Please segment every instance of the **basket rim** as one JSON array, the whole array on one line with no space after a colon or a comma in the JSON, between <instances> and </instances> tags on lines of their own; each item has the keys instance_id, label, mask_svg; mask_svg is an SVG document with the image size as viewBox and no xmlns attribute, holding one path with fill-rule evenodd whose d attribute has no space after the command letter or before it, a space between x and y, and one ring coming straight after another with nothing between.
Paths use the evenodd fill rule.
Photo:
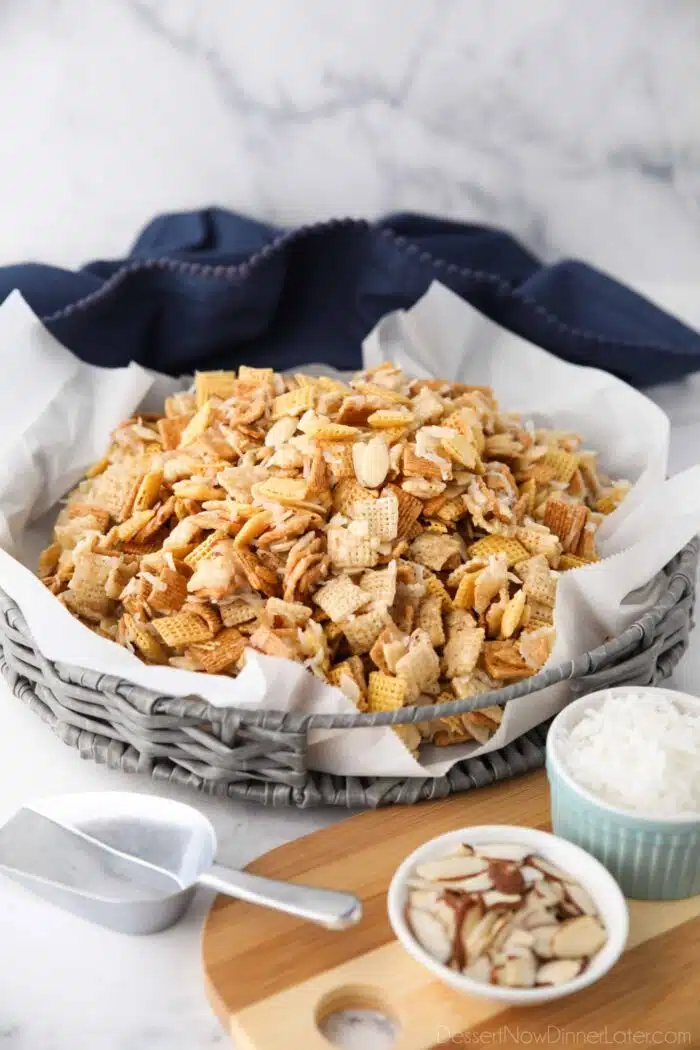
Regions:
<instances>
[{"instance_id":1,"label":"basket rim","mask_svg":"<svg viewBox=\"0 0 700 1050\"><path fill-rule=\"evenodd\" d=\"M651 637L659 624L693 589L700 545L700 537L695 536L660 572L668 578L668 586L653 607L616 637L575 658L511 685L473 697L457 699L439 704L406 707L396 711L317 714L300 711L286 711L215 706L197 696L165 696L120 678L93 672L57 661L51 663L59 677L74 679L75 675L94 675L95 681L92 691L99 693L99 683L117 693L128 704L136 691L147 701L148 717L169 716L183 717L186 707L188 719L216 724L243 724L287 733L323 729L373 728L417 723L462 714L488 706L505 704L559 683L584 676L598 668L602 661L616 660L631 653L643 639ZM17 628L36 652L42 655L30 634L20 609L9 596L0 592L17 614Z\"/></svg>"}]
</instances>

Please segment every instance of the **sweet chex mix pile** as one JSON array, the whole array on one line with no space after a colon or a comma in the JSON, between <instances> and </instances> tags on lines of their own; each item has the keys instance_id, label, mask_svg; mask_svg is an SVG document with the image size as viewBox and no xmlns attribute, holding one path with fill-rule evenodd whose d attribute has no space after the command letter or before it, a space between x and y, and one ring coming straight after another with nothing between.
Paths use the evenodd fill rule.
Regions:
<instances>
[{"instance_id":1,"label":"sweet chex mix pile","mask_svg":"<svg viewBox=\"0 0 700 1050\"><path fill-rule=\"evenodd\" d=\"M549 657L554 640L553 613L558 574L596 560L596 529L624 497L630 485L600 476L595 453L582 448L579 435L532 426L515 414L500 412L491 389L435 380L412 380L387 362L344 383L327 377L289 376L254 368L197 374L193 392L168 397L163 416L143 414L118 426L106 455L69 496L55 526L53 542L40 556L39 575L60 601L87 626L150 662L234 677L244 664L247 649L304 663L316 675L343 690L361 711L390 710L484 693L537 672ZM441 745L467 740L485 741L497 729L502 709L492 706L469 714L396 729L412 751L425 739Z\"/></svg>"}]
</instances>

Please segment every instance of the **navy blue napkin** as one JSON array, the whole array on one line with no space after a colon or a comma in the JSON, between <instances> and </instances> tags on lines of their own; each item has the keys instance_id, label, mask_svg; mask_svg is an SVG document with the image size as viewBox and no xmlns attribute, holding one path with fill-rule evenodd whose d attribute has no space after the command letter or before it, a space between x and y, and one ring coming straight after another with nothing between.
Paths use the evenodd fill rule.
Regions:
<instances>
[{"instance_id":1,"label":"navy blue napkin","mask_svg":"<svg viewBox=\"0 0 700 1050\"><path fill-rule=\"evenodd\" d=\"M577 260L545 265L504 231L413 214L394 214L374 223L344 219L286 231L221 209L210 208L203 211L162 215L147 225L125 260L92 262L76 273L37 263L0 267L0 302L17 287L54 335L83 360L110 368L131 361L173 375L246 363L283 369L321 361L345 370L360 367L362 340L384 313L411 306L436 278L499 324L569 361L604 368L639 387L680 378L700 368L700 335L608 276Z\"/></svg>"}]
</instances>

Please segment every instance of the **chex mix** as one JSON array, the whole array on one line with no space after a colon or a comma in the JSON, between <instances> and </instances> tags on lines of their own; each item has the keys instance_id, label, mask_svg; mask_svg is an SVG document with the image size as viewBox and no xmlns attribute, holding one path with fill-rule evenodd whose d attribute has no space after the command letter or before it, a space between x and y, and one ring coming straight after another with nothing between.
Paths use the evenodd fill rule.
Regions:
<instances>
[{"instance_id":1,"label":"chex mix","mask_svg":"<svg viewBox=\"0 0 700 1050\"><path fill-rule=\"evenodd\" d=\"M536 673L548 660L554 641L553 612L559 575L597 560L596 533L602 518L617 507L630 485L601 475L595 452L585 449L578 434L535 426L518 414L501 412L491 389L437 380L411 379L390 363L358 373L350 382L250 367L197 374L192 391L168 397L162 414L142 414L119 425L104 456L69 495L55 525L52 543L40 556L38 572L47 587L89 629L128 648L146 662L229 676L238 675L250 650L303 663L311 673L340 688L361 711L382 711L482 694ZM412 752L424 741L442 745L469 740L486 741L500 723L502 708L492 706L467 714L396 729Z\"/></svg>"}]
</instances>

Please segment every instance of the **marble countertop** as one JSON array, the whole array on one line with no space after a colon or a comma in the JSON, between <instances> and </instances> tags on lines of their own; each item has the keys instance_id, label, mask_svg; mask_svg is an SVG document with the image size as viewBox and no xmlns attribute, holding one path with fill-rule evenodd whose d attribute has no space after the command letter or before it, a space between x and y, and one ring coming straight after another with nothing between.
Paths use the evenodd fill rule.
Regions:
<instances>
[{"instance_id":1,"label":"marble countertop","mask_svg":"<svg viewBox=\"0 0 700 1050\"><path fill-rule=\"evenodd\" d=\"M0 113L0 186L5 204L0 261L36 259L70 265L122 255L142 224L161 211L220 203L285 225L342 215L375 216L389 211L416 210L506 227L546 260L573 254L603 268L648 280L697 280L700 274L697 55L700 5L649 0L586 0L585 16L567 0L356 0L350 5L317 0L208 3L204 0L3 0L0 10L0 61L12 96Z\"/></svg>"}]
</instances>

